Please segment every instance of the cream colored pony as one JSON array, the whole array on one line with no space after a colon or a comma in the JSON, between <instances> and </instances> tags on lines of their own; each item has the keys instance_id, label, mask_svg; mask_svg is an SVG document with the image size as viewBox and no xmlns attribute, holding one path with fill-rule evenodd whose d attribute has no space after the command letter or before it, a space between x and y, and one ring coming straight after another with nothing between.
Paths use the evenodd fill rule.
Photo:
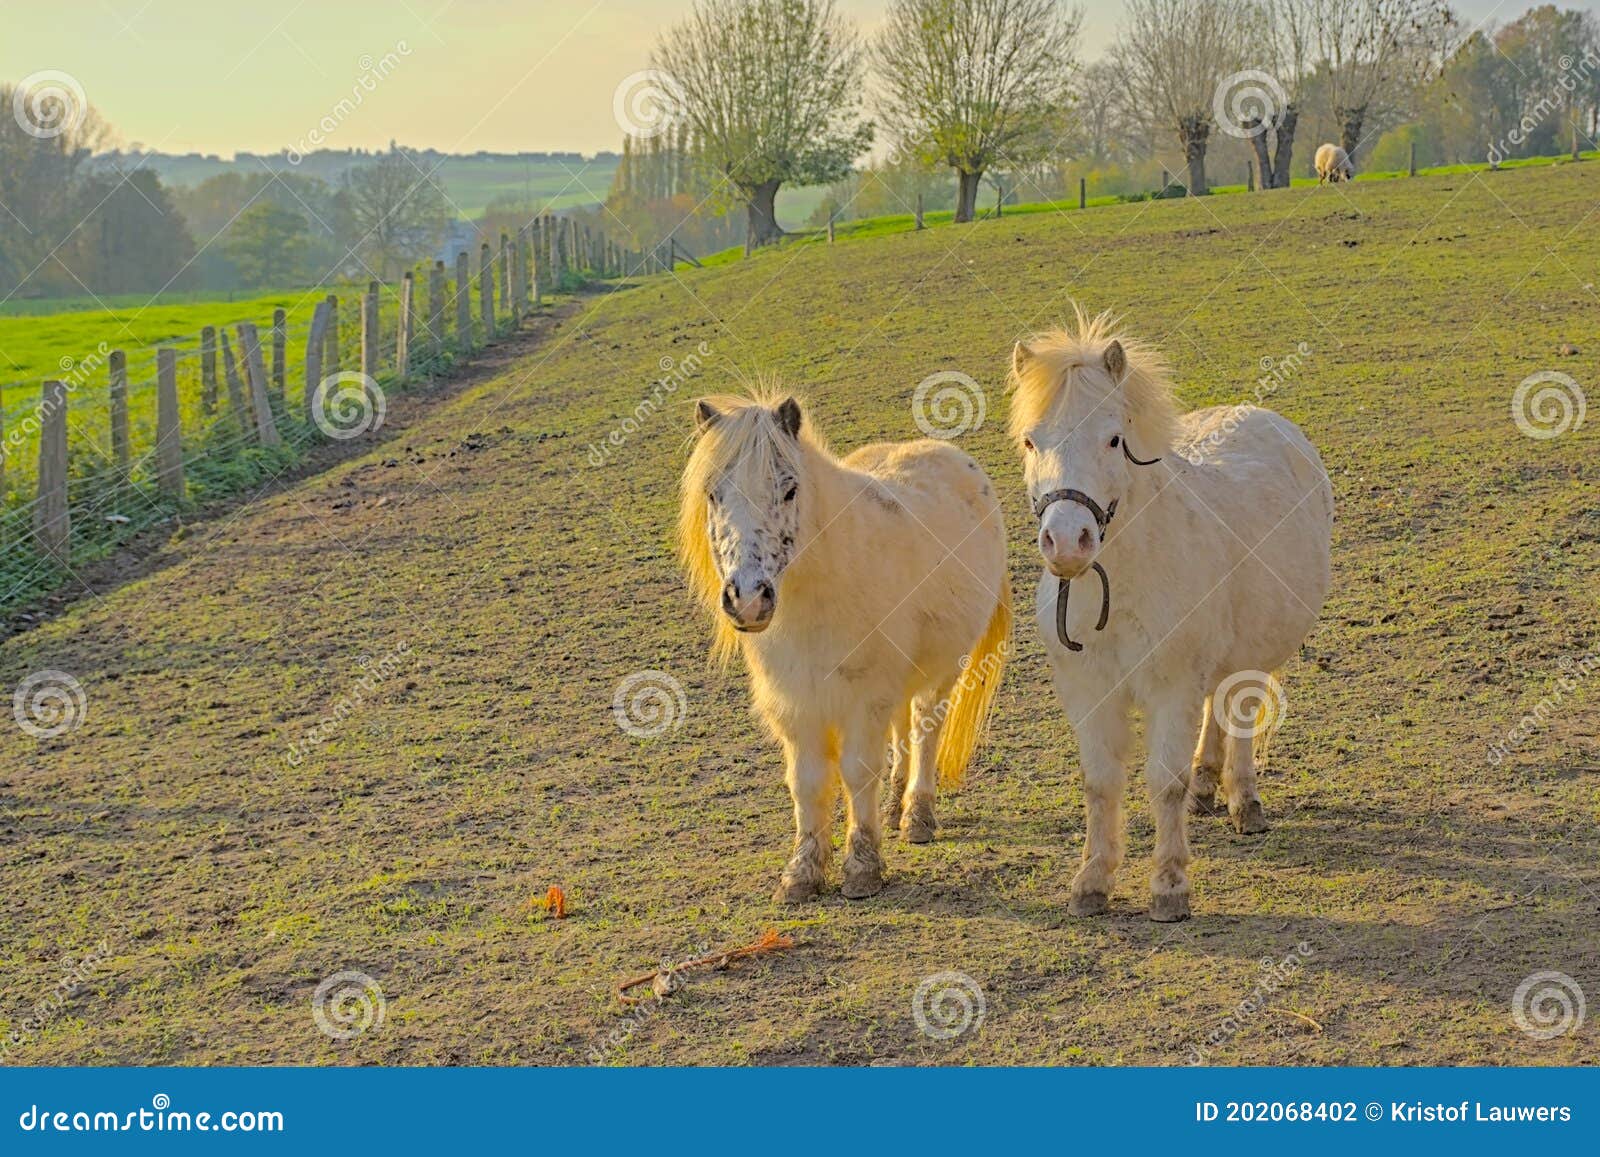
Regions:
<instances>
[{"instance_id":1,"label":"cream colored pony","mask_svg":"<svg viewBox=\"0 0 1600 1157\"><path fill-rule=\"evenodd\" d=\"M1058 331L1015 345L1010 428L1024 459L1027 484L1040 522L1038 545L1046 566L1037 591L1038 622L1054 672L1054 686L1078 737L1087 801L1087 836L1081 867L1072 883L1071 912L1087 916L1105 912L1124 850L1122 806L1136 707L1145 718L1147 785L1156 827L1150 917L1166 922L1189 915L1187 809L1211 812L1219 775L1233 823L1242 834L1266 830L1257 784L1253 739L1260 722L1239 706L1274 681L1266 675L1290 659L1320 613L1330 582L1331 488L1318 454L1292 422L1254 406L1220 407L1179 416L1164 363L1154 351L1116 336L1108 314L1088 321L1080 310L1075 331Z\"/></svg>"},{"instance_id":2,"label":"cream colored pony","mask_svg":"<svg viewBox=\"0 0 1600 1157\"><path fill-rule=\"evenodd\" d=\"M1002 516L993 484L969 456L948 443L933 441L872 445L837 459L803 420L797 402L719 397L697 401L698 438L683 478L679 529L681 557L694 592L715 617L715 654L725 660L740 649L749 668L755 710L783 748L795 812L796 840L776 896L782 903L811 899L823 885L831 857L831 823L837 781L845 784L848 820L842 891L850 899L874 895L884 886L878 794L892 733L898 757L893 814L907 839L922 843L934 837L934 782L957 785L977 744L999 682L1011 617Z\"/></svg>"}]
</instances>

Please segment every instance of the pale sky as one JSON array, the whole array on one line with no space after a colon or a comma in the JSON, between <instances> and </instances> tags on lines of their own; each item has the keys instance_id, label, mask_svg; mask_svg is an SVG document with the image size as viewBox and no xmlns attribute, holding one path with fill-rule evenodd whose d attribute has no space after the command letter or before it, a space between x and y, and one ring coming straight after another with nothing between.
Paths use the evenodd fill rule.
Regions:
<instances>
[{"instance_id":1,"label":"pale sky","mask_svg":"<svg viewBox=\"0 0 1600 1157\"><path fill-rule=\"evenodd\" d=\"M0 79L13 82L45 69L67 73L115 131L117 143L176 153L272 152L297 146L328 116L338 123L325 137L326 147L384 148L391 141L450 152L547 150L591 153L621 146L612 97L625 77L646 67L655 35L690 10L684 0L0 0ZM1123 5L1114 1L1086 3L1085 58L1097 57L1114 36ZM1533 0L1461 0L1455 8L1468 22L1513 20ZM869 36L881 21L885 0L838 0L839 9ZM357 90L364 72L370 76L359 107L339 117L334 110ZM375 82L367 71L388 56L395 64ZM1600 0L1570 0L1561 6L1594 8Z\"/></svg>"}]
</instances>

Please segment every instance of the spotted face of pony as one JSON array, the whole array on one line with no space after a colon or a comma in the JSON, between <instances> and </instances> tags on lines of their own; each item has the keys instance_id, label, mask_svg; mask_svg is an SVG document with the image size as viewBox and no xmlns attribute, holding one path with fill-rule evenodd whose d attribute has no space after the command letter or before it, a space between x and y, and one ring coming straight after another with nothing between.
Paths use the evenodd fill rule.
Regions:
<instances>
[{"instance_id":1,"label":"spotted face of pony","mask_svg":"<svg viewBox=\"0 0 1600 1157\"><path fill-rule=\"evenodd\" d=\"M697 403L696 422L701 439L716 441L704 478L705 531L720 588L717 604L735 631L754 633L767 629L776 613L782 576L795 554L801 524L800 407L792 397L771 408L749 405L726 411L708 398Z\"/></svg>"},{"instance_id":2,"label":"spotted face of pony","mask_svg":"<svg viewBox=\"0 0 1600 1157\"><path fill-rule=\"evenodd\" d=\"M1167 410L1141 413L1139 382L1130 379L1128 359L1121 342L1110 340L1092 357L1080 349L1038 348L1019 342L1013 353L1013 381L1018 383L1018 397L1012 409L1012 431L1022 455L1030 502L1039 521L1037 547L1048 570L1057 578L1072 579L1084 573L1095 563L1118 507L1125 505L1141 471L1164 453L1169 439Z\"/></svg>"}]
</instances>

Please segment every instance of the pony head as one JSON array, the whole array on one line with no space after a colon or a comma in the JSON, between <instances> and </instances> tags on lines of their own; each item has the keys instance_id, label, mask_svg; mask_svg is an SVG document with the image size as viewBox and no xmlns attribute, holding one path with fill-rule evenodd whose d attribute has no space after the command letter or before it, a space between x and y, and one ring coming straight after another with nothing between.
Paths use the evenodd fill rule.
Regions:
<instances>
[{"instance_id":1,"label":"pony head","mask_svg":"<svg viewBox=\"0 0 1600 1157\"><path fill-rule=\"evenodd\" d=\"M734 632L759 632L768 628L777 609L784 572L797 553L805 494L807 436L802 434L801 408L793 397L752 399L721 396L696 401L696 443L683 478L679 526L680 554L697 594L718 618L718 651L725 656L733 648Z\"/></svg>"},{"instance_id":2,"label":"pony head","mask_svg":"<svg viewBox=\"0 0 1600 1157\"><path fill-rule=\"evenodd\" d=\"M1038 547L1051 574L1069 579L1085 572L1095 561L1117 506L1135 497L1148 478L1150 464L1167 453L1176 430L1177 412L1164 362L1154 350L1117 335L1114 318L1105 312L1091 319L1075 306L1077 325L1019 341L1014 348L1010 381L1014 391L1008 424L1023 458L1030 499L1040 517Z\"/></svg>"}]
</instances>

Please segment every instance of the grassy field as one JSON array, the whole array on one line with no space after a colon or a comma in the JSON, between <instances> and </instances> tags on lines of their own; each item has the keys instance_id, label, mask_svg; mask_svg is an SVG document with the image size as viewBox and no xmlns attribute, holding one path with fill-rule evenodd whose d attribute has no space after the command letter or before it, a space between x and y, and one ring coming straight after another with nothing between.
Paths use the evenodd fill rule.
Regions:
<instances>
[{"instance_id":1,"label":"grassy field","mask_svg":"<svg viewBox=\"0 0 1600 1157\"><path fill-rule=\"evenodd\" d=\"M1588 1063L1600 1042L1595 1023L1545 1041L1518 1029L1512 995L1532 973L1560 971L1600 998L1600 687L1578 675L1600 629L1600 506L1594 421L1545 440L1518 432L1510 397L1529 374L1560 370L1594 393L1600 165L1564 166L1019 216L974 225L806 243L586 300L495 376L396 414L371 449L173 540L126 578L0 645L4 687L48 668L82 684L81 727L45 740L8 727L0 744L0 857L11 901L0 914L0 1016L15 1063L1143 1063ZM1272 831L1246 839L1219 820L1192 821L1194 920L1159 926L1145 916L1152 831L1139 775L1129 787L1129 858L1109 917L1075 921L1065 911L1084 826L1074 747L1025 612L988 743L963 793L941 799L937 842L886 847L890 884L877 898L775 909L769 899L792 835L778 754L750 718L742 675L712 672L669 536L692 396L765 371L800 391L836 449L913 436L912 390L938 370L970 373L986 391L987 421L963 439L1005 493L1014 585L1030 592L1039 570L1017 464L1003 436L1003 370L1014 338L1067 317L1073 297L1167 349L1188 405L1249 400L1267 371L1299 356L1270 397L1320 447L1335 486L1334 588L1320 624L1285 674L1289 711L1261 784ZM629 1012L613 993L622 978L755 939L768 926L791 933L798 947L695 974L670 998ZM622 680L655 669L682 683L685 708L663 735L631 738L612 714ZM952 1039L919 1032L912 1006L919 984L948 971L970 977L984 1011ZM319 1032L311 1003L321 981L353 970L384 1017L348 1041ZM704 364L668 390L651 385L705 344ZM1536 709L1540 724L1498 760L1491 747ZM553 884L566 890L566 920L533 903Z\"/></svg>"}]
</instances>

